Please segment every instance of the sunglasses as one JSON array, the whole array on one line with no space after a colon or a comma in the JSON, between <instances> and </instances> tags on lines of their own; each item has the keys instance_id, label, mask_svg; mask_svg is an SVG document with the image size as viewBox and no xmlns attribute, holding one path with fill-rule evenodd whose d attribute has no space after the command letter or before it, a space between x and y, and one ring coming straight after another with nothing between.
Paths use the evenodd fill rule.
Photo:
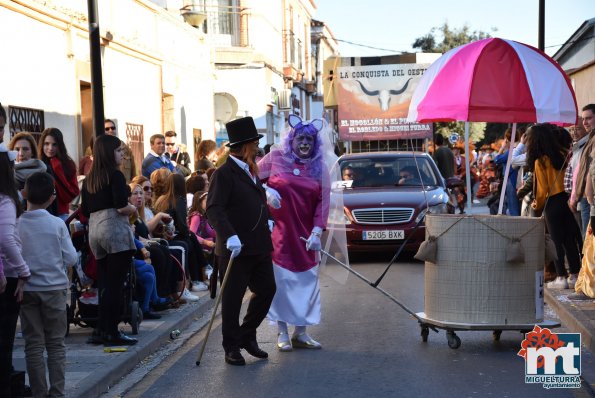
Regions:
<instances>
[{"instance_id":1,"label":"sunglasses","mask_svg":"<svg viewBox=\"0 0 595 398\"><path fill-rule=\"evenodd\" d=\"M116 127L105 127L105 131L111 131L109 130L116 131Z\"/></svg>"},{"instance_id":2,"label":"sunglasses","mask_svg":"<svg viewBox=\"0 0 595 398\"><path fill-rule=\"evenodd\" d=\"M168 143L164 144L167 146L175 146L175 143Z\"/></svg>"},{"instance_id":3,"label":"sunglasses","mask_svg":"<svg viewBox=\"0 0 595 398\"><path fill-rule=\"evenodd\" d=\"M143 191L147 192L152 191L152 187L146 186L144 188L143 186Z\"/></svg>"},{"instance_id":4,"label":"sunglasses","mask_svg":"<svg viewBox=\"0 0 595 398\"><path fill-rule=\"evenodd\" d=\"M401 173L400 178L404 178L407 179L412 177L411 174L402 174Z\"/></svg>"}]
</instances>

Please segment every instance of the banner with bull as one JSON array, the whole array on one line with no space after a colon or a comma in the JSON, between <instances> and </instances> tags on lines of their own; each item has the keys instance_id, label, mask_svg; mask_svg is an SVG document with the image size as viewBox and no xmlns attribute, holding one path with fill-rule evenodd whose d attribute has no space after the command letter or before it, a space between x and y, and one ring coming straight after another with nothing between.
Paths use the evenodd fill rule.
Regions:
<instances>
[{"instance_id":1,"label":"banner with bull","mask_svg":"<svg viewBox=\"0 0 595 398\"><path fill-rule=\"evenodd\" d=\"M385 65L338 67L337 94L340 139L344 141L383 140L417 138L432 138L432 123L407 123L406 119L411 98L420 79L429 64L393 64Z\"/></svg>"}]
</instances>

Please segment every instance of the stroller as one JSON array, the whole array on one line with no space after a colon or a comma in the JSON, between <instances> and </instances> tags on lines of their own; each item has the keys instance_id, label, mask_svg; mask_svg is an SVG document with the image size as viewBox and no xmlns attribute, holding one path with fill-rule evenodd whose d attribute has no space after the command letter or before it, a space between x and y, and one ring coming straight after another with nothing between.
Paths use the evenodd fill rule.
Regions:
<instances>
[{"instance_id":1,"label":"stroller","mask_svg":"<svg viewBox=\"0 0 595 398\"><path fill-rule=\"evenodd\" d=\"M96 327L98 319L99 296L97 285L97 266L96 261L90 249L88 239L88 227L79 207L65 222L69 228L73 244L79 255L79 261L70 273L70 300L67 306L67 336L71 323L82 327ZM122 321L131 325L132 334L137 335L142 321L142 311L136 297L136 285L135 270L131 257L130 270L123 286L124 292L124 299L122 303Z\"/></svg>"}]
</instances>

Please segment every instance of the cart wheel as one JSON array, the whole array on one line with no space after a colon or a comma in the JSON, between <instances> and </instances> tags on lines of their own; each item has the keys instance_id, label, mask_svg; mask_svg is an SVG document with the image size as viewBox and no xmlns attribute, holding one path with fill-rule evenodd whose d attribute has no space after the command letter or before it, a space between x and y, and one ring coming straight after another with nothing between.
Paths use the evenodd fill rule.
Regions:
<instances>
[{"instance_id":1,"label":"cart wheel","mask_svg":"<svg viewBox=\"0 0 595 398\"><path fill-rule=\"evenodd\" d=\"M461 343L461 342L460 338L456 335L454 331L447 331L447 336L448 346L452 349L456 349L460 347Z\"/></svg>"},{"instance_id":2,"label":"cart wheel","mask_svg":"<svg viewBox=\"0 0 595 398\"><path fill-rule=\"evenodd\" d=\"M131 309L130 322L132 333L133 335L137 335L139 331L139 327L140 323L142 320L142 312L137 301L133 301L131 304Z\"/></svg>"},{"instance_id":3,"label":"cart wheel","mask_svg":"<svg viewBox=\"0 0 595 398\"><path fill-rule=\"evenodd\" d=\"M500 341L501 333L502 335L502 330L494 330L493 333L493 340L496 341Z\"/></svg>"},{"instance_id":4,"label":"cart wheel","mask_svg":"<svg viewBox=\"0 0 595 398\"><path fill-rule=\"evenodd\" d=\"M423 342L427 342L429 334L429 328L426 326L421 326L421 334L422 340Z\"/></svg>"}]
</instances>

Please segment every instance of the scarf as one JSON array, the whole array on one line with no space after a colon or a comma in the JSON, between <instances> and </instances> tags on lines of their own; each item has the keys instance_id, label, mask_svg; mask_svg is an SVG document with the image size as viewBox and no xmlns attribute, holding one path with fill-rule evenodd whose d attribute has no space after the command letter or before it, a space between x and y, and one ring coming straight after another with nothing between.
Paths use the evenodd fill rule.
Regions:
<instances>
[{"instance_id":1,"label":"scarf","mask_svg":"<svg viewBox=\"0 0 595 398\"><path fill-rule=\"evenodd\" d=\"M44 162L39 159L32 158L26 161L18 163L14 165L15 177L21 188L24 187L25 182L28 177L36 172L46 172L47 168Z\"/></svg>"}]
</instances>

